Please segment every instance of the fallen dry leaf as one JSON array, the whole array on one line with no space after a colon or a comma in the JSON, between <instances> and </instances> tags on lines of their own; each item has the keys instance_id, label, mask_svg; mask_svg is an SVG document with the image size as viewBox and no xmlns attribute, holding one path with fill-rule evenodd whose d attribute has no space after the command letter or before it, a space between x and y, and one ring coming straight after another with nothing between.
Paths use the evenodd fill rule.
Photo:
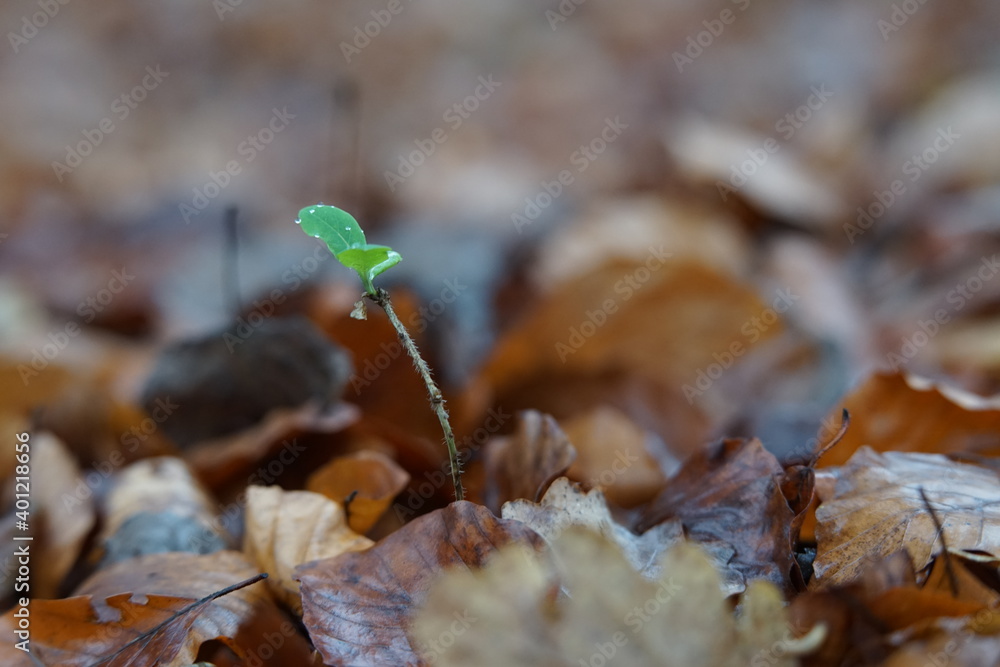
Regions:
<instances>
[{"instance_id":1,"label":"fallen dry leaf","mask_svg":"<svg viewBox=\"0 0 1000 667\"><path fill-rule=\"evenodd\" d=\"M641 533L666 520L680 519L687 537L698 542L721 542L731 544L737 552L729 566L741 572L747 580L762 578L772 582L787 594L802 586L802 579L792 551L796 537L793 533L794 514L780 489L784 471L773 455L766 451L759 440L726 439L711 445L685 462L677 475L668 481L664 490L648 507L636 527Z\"/></svg>"},{"instance_id":2,"label":"fallen dry leaf","mask_svg":"<svg viewBox=\"0 0 1000 667\"><path fill-rule=\"evenodd\" d=\"M278 487L250 486L247 491L243 551L261 570L270 573L267 583L277 598L301 616L302 606L298 583L292 576L296 567L306 562L335 556L348 551L359 551L369 548L374 542L351 530L346 523L343 508L336 502L322 495L308 491L286 491Z\"/></svg>"},{"instance_id":3,"label":"fallen dry leaf","mask_svg":"<svg viewBox=\"0 0 1000 667\"><path fill-rule=\"evenodd\" d=\"M879 453L863 446L846 465L836 470L836 495L822 501L816 513L818 549L814 565L815 585L828 586L847 583L859 576L867 562L904 548L912 558L916 571L922 570L942 549L937 530L920 494L922 487L942 524L948 548L980 551L1000 557L1000 486L995 472L975 466L954 462L941 455L896 452Z\"/></svg>"},{"instance_id":4,"label":"fallen dry leaf","mask_svg":"<svg viewBox=\"0 0 1000 667\"><path fill-rule=\"evenodd\" d=\"M523 500L511 501L504 505L502 515L504 519L514 519L526 524L551 544L563 531L573 526L584 527L603 535L616 544L636 571L649 579L658 580L661 575L660 563L663 553L684 539L684 529L678 519L661 522L641 535L637 535L613 519L602 491L595 489L585 492L564 477L554 481L539 503ZM736 553L729 543L714 541L701 545L723 578L722 589L726 595L745 591L746 583L743 574L726 566Z\"/></svg>"},{"instance_id":5,"label":"fallen dry leaf","mask_svg":"<svg viewBox=\"0 0 1000 667\"><path fill-rule=\"evenodd\" d=\"M223 528L215 511L216 505L192 474L183 460L175 457L159 457L142 460L126 466L113 480L103 504L104 526L100 540L104 550L103 561L105 565L140 555L178 551L209 553L226 548L230 538Z\"/></svg>"},{"instance_id":6,"label":"fallen dry leaf","mask_svg":"<svg viewBox=\"0 0 1000 667\"><path fill-rule=\"evenodd\" d=\"M79 597L44 602L38 609L32 603L33 639L35 654L48 664L87 667L95 664L95 657L108 655L187 604L257 574L257 569L236 552L223 551L208 555L179 553L142 556L106 568L89 579L76 592ZM272 602L264 585L258 583L213 600L138 646L134 663L120 659L107 664L156 665L179 667L192 663L204 643L218 639L244 660L272 666L310 663L310 651L304 639ZM24 656L5 640L1 657ZM2 634L10 636L13 617L7 614ZM34 665L29 659L5 664Z\"/></svg>"},{"instance_id":7,"label":"fallen dry leaf","mask_svg":"<svg viewBox=\"0 0 1000 667\"><path fill-rule=\"evenodd\" d=\"M358 409L342 402L327 408L314 403L308 403L298 408L277 408L269 412L261 422L245 430L218 439L203 441L185 452L185 458L201 480L211 489L216 489L243 476L248 476L258 463L269 456L277 456L283 471L302 454L303 447L297 441L298 436L305 433L333 434L342 430L358 419Z\"/></svg>"},{"instance_id":8,"label":"fallen dry leaf","mask_svg":"<svg viewBox=\"0 0 1000 667\"><path fill-rule=\"evenodd\" d=\"M364 450L347 455L334 458L310 476L306 484L306 489L320 494L343 505L350 499L348 507L348 524L354 532L363 535L370 530L389 507L393 500L409 483L410 475L390 458L380 452L372 450ZM322 557L314 556L310 560Z\"/></svg>"},{"instance_id":9,"label":"fallen dry leaf","mask_svg":"<svg viewBox=\"0 0 1000 667\"><path fill-rule=\"evenodd\" d=\"M653 439L652 435L639 427L625 413L609 406L601 406L565 421L563 427L578 455L566 476L585 483L591 488L600 487L609 501L623 507L633 507L651 500L662 488L665 481L665 474L647 448L647 443Z\"/></svg>"},{"instance_id":10,"label":"fallen dry leaf","mask_svg":"<svg viewBox=\"0 0 1000 667\"><path fill-rule=\"evenodd\" d=\"M448 566L481 567L498 548L513 542L539 549L542 543L541 537L519 522L497 519L484 507L461 501L413 520L365 552L346 554L300 566L294 575L301 583L304 623L316 648L328 664L359 665L411 665L419 662L417 650L408 633L412 612L421 605L433 580Z\"/></svg>"},{"instance_id":11,"label":"fallen dry leaf","mask_svg":"<svg viewBox=\"0 0 1000 667\"><path fill-rule=\"evenodd\" d=\"M505 502L523 498L533 501L538 500L555 478L565 473L576 457L577 452L554 418L535 411L525 411L518 414L517 431L511 436L492 439L486 449L484 505L498 513Z\"/></svg>"},{"instance_id":12,"label":"fallen dry leaf","mask_svg":"<svg viewBox=\"0 0 1000 667\"><path fill-rule=\"evenodd\" d=\"M824 467L844 465L861 446L868 446L877 451L906 451L945 454L955 452L1000 454L995 444L995 435L1000 429L1000 403L928 381L906 373L876 373L849 395L839 404L851 414L851 425L841 442L824 455L817 465ZM836 424L841 407L837 406L828 419Z\"/></svg>"},{"instance_id":13,"label":"fallen dry leaf","mask_svg":"<svg viewBox=\"0 0 1000 667\"><path fill-rule=\"evenodd\" d=\"M552 551L535 554L515 544L498 552L481 571L453 569L435 583L413 625L425 662L439 665L528 666L612 664L743 667L755 660L786 667L798 664L795 656L817 646L823 635L820 629L803 642L790 637L780 592L768 582L753 582L744 596L737 619L721 593L718 575L699 547L682 541L667 553L662 563L662 576L655 582L638 575L614 543L587 528L569 528L552 542Z\"/></svg>"}]
</instances>

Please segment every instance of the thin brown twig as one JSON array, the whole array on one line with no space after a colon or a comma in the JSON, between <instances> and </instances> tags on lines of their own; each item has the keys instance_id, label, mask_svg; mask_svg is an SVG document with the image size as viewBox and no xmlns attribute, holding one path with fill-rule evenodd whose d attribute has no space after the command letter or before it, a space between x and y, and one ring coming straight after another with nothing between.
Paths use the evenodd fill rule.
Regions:
<instances>
[{"instance_id":1,"label":"thin brown twig","mask_svg":"<svg viewBox=\"0 0 1000 667\"><path fill-rule=\"evenodd\" d=\"M442 394L432 377L428 366L421 356L414 342L406 329L395 313L386 290L379 288L374 292L365 295L379 305L386 313L400 340L413 362L428 391L429 400L441 426L450 459L451 476L455 491L456 500L464 500L464 492L461 479L460 460Z\"/></svg>"}]
</instances>

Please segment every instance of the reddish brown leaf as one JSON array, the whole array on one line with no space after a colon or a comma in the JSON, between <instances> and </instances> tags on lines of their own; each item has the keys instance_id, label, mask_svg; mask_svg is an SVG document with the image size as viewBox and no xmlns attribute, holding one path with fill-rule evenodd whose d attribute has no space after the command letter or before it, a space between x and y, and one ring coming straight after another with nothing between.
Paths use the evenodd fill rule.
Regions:
<instances>
[{"instance_id":1,"label":"reddish brown leaf","mask_svg":"<svg viewBox=\"0 0 1000 667\"><path fill-rule=\"evenodd\" d=\"M518 414L517 432L513 436L493 439L486 450L486 480L485 505L497 513L503 503L521 498L533 501L539 500L554 479L565 473L576 457L576 450L553 418L536 411L525 411Z\"/></svg>"},{"instance_id":2,"label":"reddish brown leaf","mask_svg":"<svg viewBox=\"0 0 1000 667\"><path fill-rule=\"evenodd\" d=\"M642 532L664 521L674 518L680 519L689 538L698 541L719 541L731 543L736 551L731 567L743 573L748 580L764 578L779 586L787 594L801 584L801 575L794 560L792 548L795 537L792 533L793 513L779 487L784 472L774 456L765 450L759 440L725 439L712 445L686 462L676 476L669 481L664 491L652 502L637 526Z\"/></svg>"},{"instance_id":3,"label":"reddish brown leaf","mask_svg":"<svg viewBox=\"0 0 1000 667\"><path fill-rule=\"evenodd\" d=\"M420 665L420 658L408 631L413 613L423 604L430 586L443 569L454 566L480 568L499 547L516 542L540 549L543 539L519 522L497 519L484 507L463 500L416 519L365 552L344 554L298 567L296 575L300 582L304 612L303 620L317 649L329 665Z\"/></svg>"},{"instance_id":4,"label":"reddish brown leaf","mask_svg":"<svg viewBox=\"0 0 1000 667\"><path fill-rule=\"evenodd\" d=\"M193 603L193 599L179 597L122 593L98 602L89 595L58 600L33 600L30 606L30 641L27 645L33 654L45 664L69 667L91 667L141 635L150 631L176 613ZM180 652L192 654L185 640L200 610L196 609L163 628L147 641L140 641L119 654L114 661L102 664L135 667L176 664L173 659ZM29 667L35 665L28 655L15 647L15 642L22 641L13 634L18 622L12 609L0 622L0 662L11 667Z\"/></svg>"}]
</instances>

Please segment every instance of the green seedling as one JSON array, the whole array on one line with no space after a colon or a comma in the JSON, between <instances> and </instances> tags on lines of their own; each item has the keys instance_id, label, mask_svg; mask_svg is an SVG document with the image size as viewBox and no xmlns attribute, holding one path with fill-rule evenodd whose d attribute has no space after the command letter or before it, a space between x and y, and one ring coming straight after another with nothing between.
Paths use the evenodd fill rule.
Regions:
<instances>
[{"instance_id":1,"label":"green seedling","mask_svg":"<svg viewBox=\"0 0 1000 667\"><path fill-rule=\"evenodd\" d=\"M465 499L461 480L460 462L452 430L442 394L433 379L429 368L421 356L412 338L395 313L386 290L374 286L373 279L401 261L401 256L390 247L367 243L363 230L352 215L336 207L318 204L301 209L296 221L306 234L321 239L340 263L357 272L366 291L356 305L352 317L366 319L365 297L369 298L384 310L404 347L414 363L427 389L430 403L440 423L449 455L452 480L457 501Z\"/></svg>"}]
</instances>

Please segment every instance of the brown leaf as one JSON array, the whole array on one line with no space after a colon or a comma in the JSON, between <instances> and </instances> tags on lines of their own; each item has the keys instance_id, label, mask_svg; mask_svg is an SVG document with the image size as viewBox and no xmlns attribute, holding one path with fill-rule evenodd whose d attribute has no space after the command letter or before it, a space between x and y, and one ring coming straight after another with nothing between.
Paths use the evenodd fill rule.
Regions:
<instances>
[{"instance_id":1,"label":"brown leaf","mask_svg":"<svg viewBox=\"0 0 1000 667\"><path fill-rule=\"evenodd\" d=\"M347 498L351 498L348 508L348 520L351 530L359 534L367 533L387 509L394 499L409 483L410 475L389 457L375 450L364 450L344 456L334 458L310 476L305 487L309 490L321 494L343 505Z\"/></svg>"},{"instance_id":2,"label":"brown leaf","mask_svg":"<svg viewBox=\"0 0 1000 667\"><path fill-rule=\"evenodd\" d=\"M369 548L374 542L348 529L342 507L337 503L319 494L308 491L285 491L278 487L250 486L247 491L243 552L263 570L269 572L268 585L277 598L301 615L302 607L298 583L292 576L294 569L302 563L335 556L348 551L359 551Z\"/></svg>"},{"instance_id":3,"label":"brown leaf","mask_svg":"<svg viewBox=\"0 0 1000 667\"><path fill-rule=\"evenodd\" d=\"M752 289L702 263L683 259L658 261L658 248L651 248L641 260L618 258L556 287L499 341L478 379L491 391L495 403L512 410L531 407L565 420L586 406L614 405L667 441L678 458L696 450L708 436L705 415L685 395L684 386L696 383L704 369L717 361L713 356L739 343L744 353L785 329L779 319L751 341L740 329L768 307Z\"/></svg>"},{"instance_id":4,"label":"brown leaf","mask_svg":"<svg viewBox=\"0 0 1000 667\"><path fill-rule=\"evenodd\" d=\"M563 424L566 433L579 455L566 475L572 479L585 483L591 488L600 487L609 501L623 507L632 507L651 500L663 487L665 475L646 447L653 436L642 429L624 413L609 406L601 406L570 419Z\"/></svg>"},{"instance_id":5,"label":"brown leaf","mask_svg":"<svg viewBox=\"0 0 1000 667\"><path fill-rule=\"evenodd\" d=\"M521 498L537 501L556 477L564 474L576 457L576 451L553 417L531 410L519 413L516 433L512 436L492 439L486 450L485 474L486 478L485 505L498 513L505 502Z\"/></svg>"},{"instance_id":6,"label":"brown leaf","mask_svg":"<svg viewBox=\"0 0 1000 667\"><path fill-rule=\"evenodd\" d=\"M58 600L33 600L30 605L31 635L27 645L35 656L45 664L57 664L66 667L91 667L120 649L127 643L150 631L179 611L193 603L193 599L180 597L123 593L98 601L88 595ZM119 654L114 661L102 664L148 667L159 664L184 664L184 660L175 661L178 652L191 653L184 645L197 614L195 609L165 627L147 642L141 641ZM27 654L15 649L17 621L12 610L2 618L0 630L4 642L0 648L0 661L11 667L28 667L35 664Z\"/></svg>"},{"instance_id":7,"label":"brown leaf","mask_svg":"<svg viewBox=\"0 0 1000 667\"><path fill-rule=\"evenodd\" d=\"M294 576L300 581L304 612L303 621L316 647L328 664L361 665L411 665L420 663L420 659L408 633L411 615L423 602L432 582L444 568L451 566L480 567L500 547L514 542L538 549L543 542L539 536L519 522L496 519L486 508L463 501L415 519L365 552L350 553L300 566Z\"/></svg>"},{"instance_id":8,"label":"brown leaf","mask_svg":"<svg viewBox=\"0 0 1000 667\"><path fill-rule=\"evenodd\" d=\"M58 600L32 602L32 649L46 664L91 667L98 657L112 653L137 636L168 618L170 614L201 598L257 574L257 570L236 552L220 552L206 556L183 553L143 556L111 566L90 578L77 592L80 597ZM310 663L310 648L291 623L278 611L263 585L256 583L210 602L181 617L125 655L135 655L134 663L121 656L107 665L121 665L179 667L192 663L203 643L218 639L249 663L272 666ZM15 619L9 613L4 619L0 657L24 654L13 649L10 637ZM34 665L28 659L11 665Z\"/></svg>"},{"instance_id":9,"label":"brown leaf","mask_svg":"<svg viewBox=\"0 0 1000 667\"><path fill-rule=\"evenodd\" d=\"M841 442L824 455L817 465L824 467L844 465L861 446L866 445L877 451L906 451L944 454L953 452L996 453L995 436L1000 429L1000 404L945 386L938 386L921 378L903 373L877 373L845 398L842 404L851 414L851 425ZM830 421L837 422L841 407L836 407L830 416Z\"/></svg>"},{"instance_id":10,"label":"brown leaf","mask_svg":"<svg viewBox=\"0 0 1000 667\"><path fill-rule=\"evenodd\" d=\"M104 549L103 565L109 564L139 555L177 551L208 553L226 548L229 537L222 528L215 511L215 504L201 485L192 475L184 461L175 457L157 457L139 461L126 467L114 478L103 508L105 526L100 539Z\"/></svg>"},{"instance_id":11,"label":"brown leaf","mask_svg":"<svg viewBox=\"0 0 1000 667\"><path fill-rule=\"evenodd\" d=\"M774 456L765 450L759 440L725 439L710 446L687 461L675 477L669 480L663 492L650 504L636 528L642 532L666 520L679 518L689 539L701 542L721 541L732 545L737 553L729 566L744 574L747 580L765 578L789 593L801 584L801 575L792 553L794 515L779 487L785 473Z\"/></svg>"},{"instance_id":12,"label":"brown leaf","mask_svg":"<svg viewBox=\"0 0 1000 667\"><path fill-rule=\"evenodd\" d=\"M917 571L922 570L942 548L937 531L920 494L921 486L942 524L946 542L950 548L980 551L1000 557L1000 485L994 472L975 466L956 463L940 455L894 452L880 453L863 446L844 467L837 469L836 495L831 499L824 499L817 510L818 551L814 566L816 584L827 586L849 582L858 576L868 561L905 548L912 558Z\"/></svg>"},{"instance_id":13,"label":"brown leaf","mask_svg":"<svg viewBox=\"0 0 1000 667\"><path fill-rule=\"evenodd\" d=\"M358 409L342 402L326 409L318 404L308 403L298 408L278 408L272 411L259 423L245 430L214 440L203 441L186 452L185 458L201 480L212 490L249 474L261 460L280 452L282 470L290 465L283 460L285 453L289 453L294 463L299 453L293 445L300 434L307 433L331 434L343 430L358 418Z\"/></svg>"},{"instance_id":14,"label":"brown leaf","mask_svg":"<svg viewBox=\"0 0 1000 667\"><path fill-rule=\"evenodd\" d=\"M678 519L662 522L641 535L636 535L613 519L602 492L596 489L585 493L564 477L555 480L539 503L522 500L507 502L503 508L503 518L521 521L530 527L551 544L565 530L573 526L581 526L603 535L616 544L637 572L650 579L658 580L661 576L660 563L663 553L684 539L684 531ZM710 542L701 545L723 578L722 589L726 595L744 591L746 584L743 575L727 567L735 552L728 543Z\"/></svg>"}]
</instances>

